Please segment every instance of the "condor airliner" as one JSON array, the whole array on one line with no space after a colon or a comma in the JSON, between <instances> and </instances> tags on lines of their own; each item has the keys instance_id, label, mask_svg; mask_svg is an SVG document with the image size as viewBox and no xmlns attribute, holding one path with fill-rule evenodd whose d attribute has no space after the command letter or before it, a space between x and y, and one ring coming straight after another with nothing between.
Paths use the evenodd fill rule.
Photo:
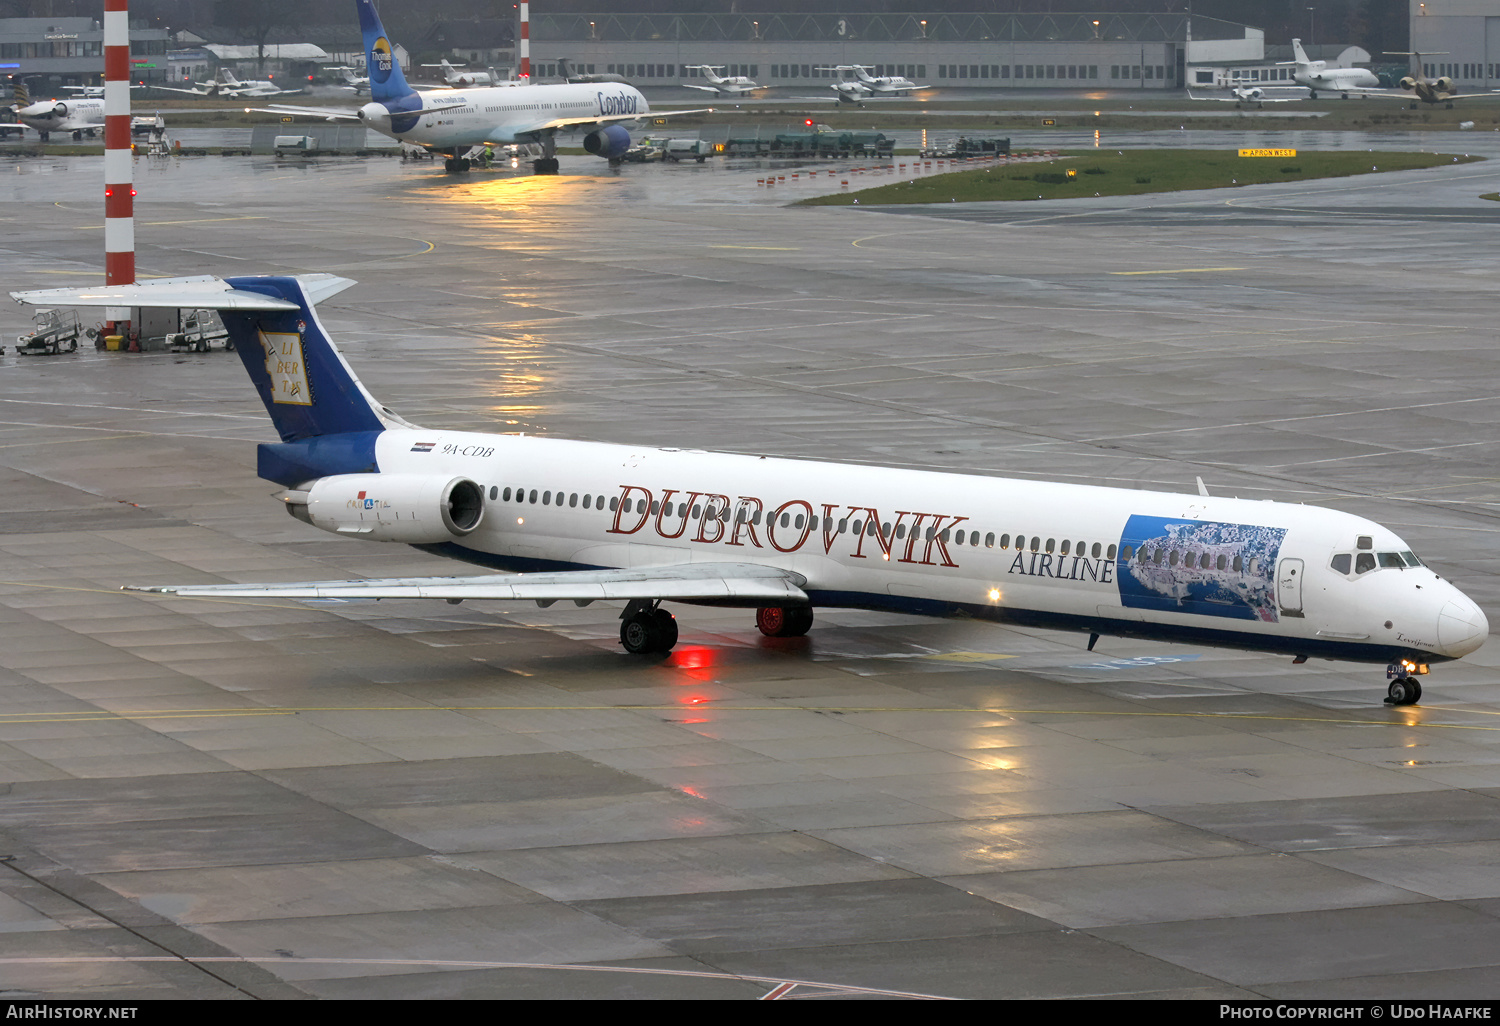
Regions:
<instances>
[{"instance_id":1,"label":"condor airliner","mask_svg":"<svg viewBox=\"0 0 1500 1026\"><path fill-rule=\"evenodd\" d=\"M450 172L465 172L472 165L462 155L475 146L485 144L536 143L542 147L543 155L532 163L538 173L557 172L556 136L559 131L589 128L582 141L585 151L616 163L633 144L624 122L700 111L652 112L646 100L634 87L624 83L527 85L523 84L420 92L408 85L371 0L355 0L367 55L371 101L357 110L276 105L265 108L274 113L357 120L387 136L449 155L444 167Z\"/></svg>"},{"instance_id":2,"label":"condor airliner","mask_svg":"<svg viewBox=\"0 0 1500 1026\"><path fill-rule=\"evenodd\" d=\"M662 602L754 608L759 629L770 637L805 634L817 607L853 607L1076 631L1142 638L1387 664L1389 704L1415 703L1427 664L1460 658L1484 643L1489 622L1476 604L1423 563L1394 532L1356 515L1301 505L665 448L419 428L371 397L324 332L314 306L355 283L329 275L165 279L139 285L11 293L19 302L49 306L216 308L282 440L258 446L258 475L285 488L280 497L291 515L315 528L358 539L397 543L518 575L133 588L170 595L532 600L540 604L624 600L619 640L631 654L663 653L677 642L677 624Z\"/></svg>"}]
</instances>

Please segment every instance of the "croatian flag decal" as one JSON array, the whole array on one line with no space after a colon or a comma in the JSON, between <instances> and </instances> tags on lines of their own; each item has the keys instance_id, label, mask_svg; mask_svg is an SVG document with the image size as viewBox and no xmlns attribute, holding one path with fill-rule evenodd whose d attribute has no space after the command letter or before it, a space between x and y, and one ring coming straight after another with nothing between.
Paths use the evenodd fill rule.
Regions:
<instances>
[{"instance_id":1,"label":"croatian flag decal","mask_svg":"<svg viewBox=\"0 0 1500 1026\"><path fill-rule=\"evenodd\" d=\"M418 442L412 446L410 451L415 452L430 452L436 444L435 442Z\"/></svg>"}]
</instances>

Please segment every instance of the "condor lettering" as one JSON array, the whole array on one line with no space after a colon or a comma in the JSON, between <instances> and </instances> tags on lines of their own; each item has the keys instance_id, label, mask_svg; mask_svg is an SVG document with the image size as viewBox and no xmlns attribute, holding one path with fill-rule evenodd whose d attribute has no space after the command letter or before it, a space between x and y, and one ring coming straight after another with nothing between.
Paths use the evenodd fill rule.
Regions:
<instances>
[{"instance_id":1,"label":"condor lettering","mask_svg":"<svg viewBox=\"0 0 1500 1026\"><path fill-rule=\"evenodd\" d=\"M597 96L600 116L607 116L637 113L637 98L635 94L620 93L611 95L598 91Z\"/></svg>"}]
</instances>

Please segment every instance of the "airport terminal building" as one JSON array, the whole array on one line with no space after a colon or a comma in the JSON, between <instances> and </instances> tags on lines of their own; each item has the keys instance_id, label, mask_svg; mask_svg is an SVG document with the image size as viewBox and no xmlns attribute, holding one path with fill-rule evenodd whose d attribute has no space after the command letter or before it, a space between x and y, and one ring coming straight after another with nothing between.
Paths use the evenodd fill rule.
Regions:
<instances>
[{"instance_id":1,"label":"airport terminal building","mask_svg":"<svg viewBox=\"0 0 1500 1026\"><path fill-rule=\"evenodd\" d=\"M873 65L875 75L904 75L915 82L947 88L1181 88L1189 61L1257 61L1263 57L1264 33L1244 25L1185 14L1054 13L1050 14L729 14L665 15L604 13L570 15L550 14L533 7L530 34L534 73L544 77L559 57L623 76L641 85L669 85L702 73L687 70L694 64L726 65L728 75L746 74L764 86L824 88L838 78L833 65Z\"/></svg>"},{"instance_id":2,"label":"airport terminal building","mask_svg":"<svg viewBox=\"0 0 1500 1026\"><path fill-rule=\"evenodd\" d=\"M100 20L86 17L0 19L0 74L37 81L43 85L96 84L103 75L103 29ZM130 29L132 78L139 81L165 81L168 77L168 30L132 25Z\"/></svg>"}]
</instances>

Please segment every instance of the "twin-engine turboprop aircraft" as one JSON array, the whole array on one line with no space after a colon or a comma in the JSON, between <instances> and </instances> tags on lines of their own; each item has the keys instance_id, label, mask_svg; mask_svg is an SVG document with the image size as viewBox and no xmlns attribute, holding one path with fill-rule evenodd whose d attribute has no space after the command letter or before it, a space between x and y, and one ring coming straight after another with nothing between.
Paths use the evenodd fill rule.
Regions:
<instances>
[{"instance_id":1,"label":"twin-engine turboprop aircraft","mask_svg":"<svg viewBox=\"0 0 1500 1026\"><path fill-rule=\"evenodd\" d=\"M1301 505L639 446L425 429L405 421L370 396L325 334L314 305L355 283L329 275L163 279L140 285L11 293L20 302L44 306L216 308L282 439L258 448L258 475L287 489L280 495L293 517L334 534L399 543L520 576L445 577L258 585L156 586L133 589L178 595L536 600L539 604L624 600L620 640L631 653L666 652L677 640L677 624L662 602L755 608L760 631L774 637L806 634L817 606L854 607L1077 631L1119 635L1388 665L1390 704L1415 703L1427 664L1459 658L1482 645L1489 625L1478 605L1421 563L1405 542L1381 525L1346 513Z\"/></svg>"}]
</instances>

